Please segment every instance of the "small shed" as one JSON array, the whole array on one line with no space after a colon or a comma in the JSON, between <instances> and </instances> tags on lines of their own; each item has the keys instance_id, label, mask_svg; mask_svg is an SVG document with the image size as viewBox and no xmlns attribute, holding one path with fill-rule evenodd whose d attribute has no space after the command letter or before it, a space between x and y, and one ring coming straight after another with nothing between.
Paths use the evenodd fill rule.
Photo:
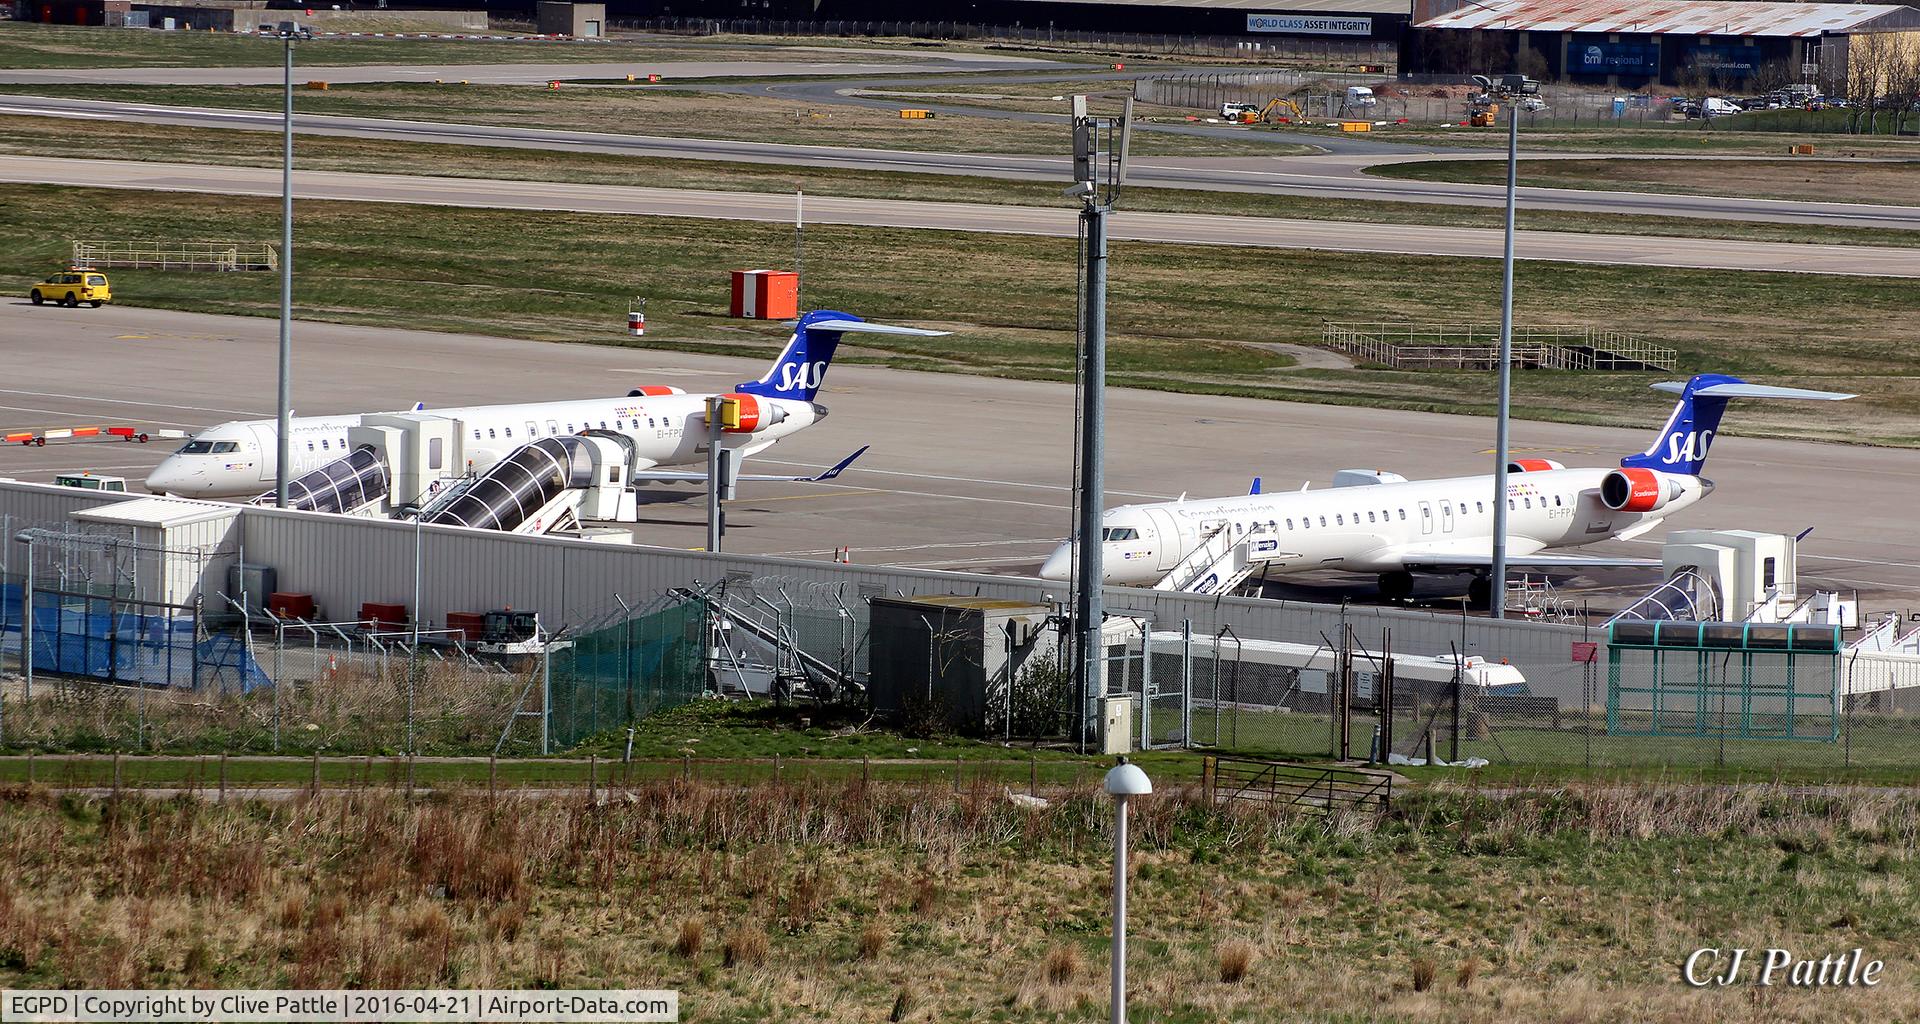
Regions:
<instances>
[{"instance_id":1,"label":"small shed","mask_svg":"<svg viewBox=\"0 0 1920 1024\"><path fill-rule=\"evenodd\" d=\"M222 609L227 566L237 560L240 506L153 496L74 512L71 519L84 531L104 535L106 546L125 543L111 560L117 574L129 577L115 582L130 585L134 601L186 608L201 600L209 610Z\"/></svg>"},{"instance_id":2,"label":"small shed","mask_svg":"<svg viewBox=\"0 0 1920 1024\"><path fill-rule=\"evenodd\" d=\"M602 3L575 3L556 0L540 0L537 10L537 32L546 35L562 35L586 38L601 38L605 33L606 5Z\"/></svg>"},{"instance_id":3,"label":"small shed","mask_svg":"<svg viewBox=\"0 0 1920 1024\"><path fill-rule=\"evenodd\" d=\"M872 597L868 691L875 713L909 726L941 727L967 736L1001 733L1010 685L1034 658L1053 655L1048 607L1017 600L963 596Z\"/></svg>"}]
</instances>

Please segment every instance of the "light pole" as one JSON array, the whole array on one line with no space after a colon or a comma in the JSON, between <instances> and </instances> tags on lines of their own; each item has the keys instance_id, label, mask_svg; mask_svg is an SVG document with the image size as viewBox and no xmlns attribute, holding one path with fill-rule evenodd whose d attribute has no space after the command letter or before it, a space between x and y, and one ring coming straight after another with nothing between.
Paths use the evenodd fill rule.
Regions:
<instances>
[{"instance_id":1,"label":"light pole","mask_svg":"<svg viewBox=\"0 0 1920 1024\"><path fill-rule=\"evenodd\" d=\"M1496 81L1486 76L1474 76L1474 82L1491 96L1499 96L1507 100L1509 129L1502 282L1502 309L1499 339L1495 459L1494 517L1490 571L1488 575L1490 616L1503 619L1505 610L1507 567L1506 553L1508 484L1515 214L1516 200L1518 109L1514 102L1515 97L1538 94L1539 83L1520 74L1508 74Z\"/></svg>"},{"instance_id":2,"label":"light pole","mask_svg":"<svg viewBox=\"0 0 1920 1024\"><path fill-rule=\"evenodd\" d=\"M282 243L280 255L281 293L278 358L277 439L275 481L276 506L283 508L288 505L288 489L291 455L290 423L291 415L291 256L293 229L291 172L293 152L293 93L292 89L293 47L295 40L311 38L311 32L293 22L280 22L277 34L284 44Z\"/></svg>"},{"instance_id":3,"label":"light pole","mask_svg":"<svg viewBox=\"0 0 1920 1024\"><path fill-rule=\"evenodd\" d=\"M1122 758L1104 777L1104 790L1115 799L1115 856L1114 860L1111 965L1111 1024L1125 1024L1126 1016L1125 1006L1126 904L1129 797L1149 795L1153 790L1149 777L1140 768Z\"/></svg>"}]
</instances>

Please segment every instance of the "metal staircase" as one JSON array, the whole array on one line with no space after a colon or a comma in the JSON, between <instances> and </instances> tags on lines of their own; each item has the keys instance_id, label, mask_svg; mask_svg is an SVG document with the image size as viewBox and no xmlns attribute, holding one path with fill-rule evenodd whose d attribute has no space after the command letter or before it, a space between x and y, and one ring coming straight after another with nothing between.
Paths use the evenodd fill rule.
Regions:
<instances>
[{"instance_id":1,"label":"metal staircase","mask_svg":"<svg viewBox=\"0 0 1920 1024\"><path fill-rule=\"evenodd\" d=\"M1260 564L1252 558L1253 546L1265 533L1257 526L1242 537L1236 538L1231 524L1223 523L1206 536L1197 547L1170 570L1152 589L1199 594L1229 594L1250 577Z\"/></svg>"}]
</instances>

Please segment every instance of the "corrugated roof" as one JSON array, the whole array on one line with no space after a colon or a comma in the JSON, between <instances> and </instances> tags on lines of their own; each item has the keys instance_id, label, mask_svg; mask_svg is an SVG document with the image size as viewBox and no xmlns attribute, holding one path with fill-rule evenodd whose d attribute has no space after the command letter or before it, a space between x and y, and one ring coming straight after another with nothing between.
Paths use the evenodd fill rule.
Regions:
<instances>
[{"instance_id":1,"label":"corrugated roof","mask_svg":"<svg viewBox=\"0 0 1920 1024\"><path fill-rule=\"evenodd\" d=\"M1474 0L1450 12L1414 23L1416 28L1438 28L1593 33L1626 33L1780 37L1815 36L1830 32L1843 32L1893 13L1915 13L1911 7L1893 5L1769 2L1754 0Z\"/></svg>"},{"instance_id":2,"label":"corrugated roof","mask_svg":"<svg viewBox=\"0 0 1920 1024\"><path fill-rule=\"evenodd\" d=\"M241 507L235 505L164 497L151 497L121 502L73 513L73 519L93 523L107 523L167 527L238 515Z\"/></svg>"},{"instance_id":3,"label":"corrugated roof","mask_svg":"<svg viewBox=\"0 0 1920 1024\"><path fill-rule=\"evenodd\" d=\"M1243 11L1257 13L1314 13L1412 15L1413 0L1022 0L1029 3L1068 3L1084 6L1091 4L1172 9Z\"/></svg>"}]
</instances>

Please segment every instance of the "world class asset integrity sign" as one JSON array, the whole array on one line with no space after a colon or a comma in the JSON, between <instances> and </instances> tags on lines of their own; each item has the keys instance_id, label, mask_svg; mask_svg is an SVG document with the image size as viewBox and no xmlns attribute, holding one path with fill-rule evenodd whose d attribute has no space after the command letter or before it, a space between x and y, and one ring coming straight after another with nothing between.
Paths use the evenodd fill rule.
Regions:
<instances>
[{"instance_id":1,"label":"world class asset integrity sign","mask_svg":"<svg viewBox=\"0 0 1920 1024\"><path fill-rule=\"evenodd\" d=\"M1247 19L1247 31L1253 33L1282 33L1368 36L1372 31L1371 17L1341 17L1294 15L1258 15L1248 14Z\"/></svg>"}]
</instances>

